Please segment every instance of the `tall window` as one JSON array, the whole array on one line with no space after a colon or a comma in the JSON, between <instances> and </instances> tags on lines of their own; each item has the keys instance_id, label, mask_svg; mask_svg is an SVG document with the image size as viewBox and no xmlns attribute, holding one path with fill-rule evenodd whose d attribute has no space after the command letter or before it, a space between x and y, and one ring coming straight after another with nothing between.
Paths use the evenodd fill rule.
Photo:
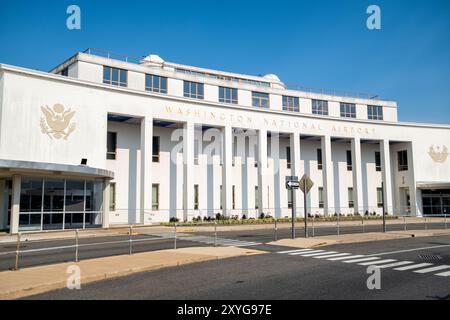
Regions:
<instances>
[{"instance_id":1,"label":"tall window","mask_svg":"<svg viewBox=\"0 0 450 320\"><path fill-rule=\"evenodd\" d=\"M199 208L199 186L200 185L196 184L194 186L194 210L198 210Z\"/></svg>"},{"instance_id":2,"label":"tall window","mask_svg":"<svg viewBox=\"0 0 450 320\"><path fill-rule=\"evenodd\" d=\"M376 171L381 171L381 159L380 152L376 151L375 154L375 163Z\"/></svg>"},{"instance_id":3,"label":"tall window","mask_svg":"<svg viewBox=\"0 0 450 320\"><path fill-rule=\"evenodd\" d=\"M61 74L62 76L66 76L67 78L68 74L69 67L67 67L61 70Z\"/></svg>"},{"instance_id":4,"label":"tall window","mask_svg":"<svg viewBox=\"0 0 450 320\"><path fill-rule=\"evenodd\" d=\"M104 66L103 73L103 83L116 86L127 87L127 71L122 69L115 68L106 66Z\"/></svg>"},{"instance_id":5,"label":"tall window","mask_svg":"<svg viewBox=\"0 0 450 320\"><path fill-rule=\"evenodd\" d=\"M313 99L312 102L312 112L313 114L322 115L328 115L328 101L321 100L317 100Z\"/></svg>"},{"instance_id":6,"label":"tall window","mask_svg":"<svg viewBox=\"0 0 450 320\"><path fill-rule=\"evenodd\" d=\"M324 208L323 191L323 187L319 187L318 190L318 196L319 208Z\"/></svg>"},{"instance_id":7,"label":"tall window","mask_svg":"<svg viewBox=\"0 0 450 320\"><path fill-rule=\"evenodd\" d=\"M109 210L111 211L115 211L116 209L116 183L110 183L110 191L109 206Z\"/></svg>"},{"instance_id":8,"label":"tall window","mask_svg":"<svg viewBox=\"0 0 450 320\"><path fill-rule=\"evenodd\" d=\"M145 90L160 93L167 93L167 79L168 78L155 75L151 75L147 74L145 76Z\"/></svg>"},{"instance_id":9,"label":"tall window","mask_svg":"<svg viewBox=\"0 0 450 320\"><path fill-rule=\"evenodd\" d=\"M348 188L348 207L350 208L354 208L354 199L353 188Z\"/></svg>"},{"instance_id":10,"label":"tall window","mask_svg":"<svg viewBox=\"0 0 450 320\"><path fill-rule=\"evenodd\" d=\"M160 137L158 136L153 136L152 149L152 162L159 162L160 160Z\"/></svg>"},{"instance_id":11,"label":"tall window","mask_svg":"<svg viewBox=\"0 0 450 320\"><path fill-rule=\"evenodd\" d=\"M202 83L193 82L189 81L184 81L184 97L186 97L198 99L204 99L204 87Z\"/></svg>"},{"instance_id":12,"label":"tall window","mask_svg":"<svg viewBox=\"0 0 450 320\"><path fill-rule=\"evenodd\" d=\"M288 207L290 210L293 206L293 191L292 189L288 189L287 191L288 197Z\"/></svg>"},{"instance_id":13,"label":"tall window","mask_svg":"<svg viewBox=\"0 0 450 320\"><path fill-rule=\"evenodd\" d=\"M352 155L351 150L347 150L346 153L347 169L347 171L352 171Z\"/></svg>"},{"instance_id":14,"label":"tall window","mask_svg":"<svg viewBox=\"0 0 450 320\"><path fill-rule=\"evenodd\" d=\"M318 170L322 170L323 166L322 161L322 151L321 149L317 149L317 160Z\"/></svg>"},{"instance_id":15,"label":"tall window","mask_svg":"<svg viewBox=\"0 0 450 320\"><path fill-rule=\"evenodd\" d=\"M235 189L235 185L233 185L232 188L232 209L234 210L236 207Z\"/></svg>"},{"instance_id":16,"label":"tall window","mask_svg":"<svg viewBox=\"0 0 450 320\"><path fill-rule=\"evenodd\" d=\"M283 110L288 111L299 112L299 99L298 97L284 96L282 97L283 109Z\"/></svg>"},{"instance_id":17,"label":"tall window","mask_svg":"<svg viewBox=\"0 0 450 320\"><path fill-rule=\"evenodd\" d=\"M340 116L343 117L352 118L356 118L356 108L355 104L349 103L345 103L341 102L340 105Z\"/></svg>"},{"instance_id":18,"label":"tall window","mask_svg":"<svg viewBox=\"0 0 450 320\"><path fill-rule=\"evenodd\" d=\"M107 132L107 156L106 154L107 159L114 160L116 159L116 155L117 139L117 133L115 132Z\"/></svg>"},{"instance_id":19,"label":"tall window","mask_svg":"<svg viewBox=\"0 0 450 320\"><path fill-rule=\"evenodd\" d=\"M269 108L269 95L268 93L252 92L252 105L253 107L262 108Z\"/></svg>"},{"instance_id":20,"label":"tall window","mask_svg":"<svg viewBox=\"0 0 450 320\"><path fill-rule=\"evenodd\" d=\"M255 209L258 209L259 207L259 199L258 186L255 186Z\"/></svg>"},{"instance_id":21,"label":"tall window","mask_svg":"<svg viewBox=\"0 0 450 320\"><path fill-rule=\"evenodd\" d=\"M159 209L159 184L152 184L152 210L158 211Z\"/></svg>"},{"instance_id":22,"label":"tall window","mask_svg":"<svg viewBox=\"0 0 450 320\"><path fill-rule=\"evenodd\" d=\"M370 106L369 104L368 109L368 119L371 120L383 120L383 108L380 106Z\"/></svg>"},{"instance_id":23,"label":"tall window","mask_svg":"<svg viewBox=\"0 0 450 320\"><path fill-rule=\"evenodd\" d=\"M403 150L398 152L398 171L407 171L408 169L407 151L405 150Z\"/></svg>"},{"instance_id":24,"label":"tall window","mask_svg":"<svg viewBox=\"0 0 450 320\"><path fill-rule=\"evenodd\" d=\"M234 104L238 104L237 89L233 88L223 87L219 87L219 102Z\"/></svg>"},{"instance_id":25,"label":"tall window","mask_svg":"<svg viewBox=\"0 0 450 320\"><path fill-rule=\"evenodd\" d=\"M377 188L377 205L380 209L381 208L383 207L383 189L381 188Z\"/></svg>"},{"instance_id":26,"label":"tall window","mask_svg":"<svg viewBox=\"0 0 450 320\"><path fill-rule=\"evenodd\" d=\"M223 209L223 192L222 185L220 185L220 209Z\"/></svg>"},{"instance_id":27,"label":"tall window","mask_svg":"<svg viewBox=\"0 0 450 320\"><path fill-rule=\"evenodd\" d=\"M290 169L291 167L291 154L290 150L291 151L290 147L286 147L286 154L287 164L287 168Z\"/></svg>"}]
</instances>

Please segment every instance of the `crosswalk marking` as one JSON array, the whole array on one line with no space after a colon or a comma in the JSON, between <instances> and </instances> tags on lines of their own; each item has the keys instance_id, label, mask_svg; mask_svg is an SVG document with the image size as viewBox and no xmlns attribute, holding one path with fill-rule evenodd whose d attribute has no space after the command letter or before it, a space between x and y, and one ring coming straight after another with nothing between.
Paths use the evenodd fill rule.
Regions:
<instances>
[{"instance_id":1,"label":"crosswalk marking","mask_svg":"<svg viewBox=\"0 0 450 320\"><path fill-rule=\"evenodd\" d=\"M450 268L450 266L448 265L440 265L442 266L437 266L424 269L419 270L415 270L414 272L419 273L427 273L444 269L446 269Z\"/></svg>"},{"instance_id":2,"label":"crosswalk marking","mask_svg":"<svg viewBox=\"0 0 450 320\"><path fill-rule=\"evenodd\" d=\"M450 271L446 271L446 272L436 274L437 276L441 276L445 277L450 276Z\"/></svg>"},{"instance_id":3,"label":"crosswalk marking","mask_svg":"<svg viewBox=\"0 0 450 320\"><path fill-rule=\"evenodd\" d=\"M364 255L353 255L349 256L342 257L330 258L326 260L332 261L336 261L343 260L347 259L352 258L364 257Z\"/></svg>"},{"instance_id":4,"label":"crosswalk marking","mask_svg":"<svg viewBox=\"0 0 450 320\"><path fill-rule=\"evenodd\" d=\"M297 249L295 250L281 251L277 253L284 254L295 252L313 251L313 249Z\"/></svg>"},{"instance_id":5,"label":"crosswalk marking","mask_svg":"<svg viewBox=\"0 0 450 320\"><path fill-rule=\"evenodd\" d=\"M317 256L326 255L330 253L337 253L335 252L332 251L328 252L324 252L316 253L312 253L302 254L303 257L313 257Z\"/></svg>"},{"instance_id":6,"label":"crosswalk marking","mask_svg":"<svg viewBox=\"0 0 450 320\"><path fill-rule=\"evenodd\" d=\"M381 268L387 268L400 266L413 263L412 261L399 261L401 262L397 262L389 264L378 266Z\"/></svg>"},{"instance_id":7,"label":"crosswalk marking","mask_svg":"<svg viewBox=\"0 0 450 320\"><path fill-rule=\"evenodd\" d=\"M260 243L248 241L243 241L232 239L225 239L219 238L215 239L214 237L204 236L193 236L189 235L185 236L184 235L180 235L179 239L183 240L203 243L207 244L211 244L215 243L218 245L222 246L226 246L243 247L259 245Z\"/></svg>"},{"instance_id":8,"label":"crosswalk marking","mask_svg":"<svg viewBox=\"0 0 450 320\"><path fill-rule=\"evenodd\" d=\"M373 265L377 266L381 264L397 261L398 260L392 259L386 259L384 260L372 261L360 263L358 264L364 266L369 265Z\"/></svg>"},{"instance_id":9,"label":"crosswalk marking","mask_svg":"<svg viewBox=\"0 0 450 320\"><path fill-rule=\"evenodd\" d=\"M334 254L329 254L317 256L313 257L315 258L320 259L336 257L347 256L352 255L349 253L338 253Z\"/></svg>"},{"instance_id":10,"label":"crosswalk marking","mask_svg":"<svg viewBox=\"0 0 450 320\"><path fill-rule=\"evenodd\" d=\"M381 258L377 257L366 257L364 258L354 259L343 261L345 263L354 263L366 261L377 260Z\"/></svg>"},{"instance_id":11,"label":"crosswalk marking","mask_svg":"<svg viewBox=\"0 0 450 320\"><path fill-rule=\"evenodd\" d=\"M408 270L415 269L432 265L431 263L419 263L421 264L416 264L403 267L398 268L394 268L394 270L403 271Z\"/></svg>"},{"instance_id":12,"label":"crosswalk marking","mask_svg":"<svg viewBox=\"0 0 450 320\"><path fill-rule=\"evenodd\" d=\"M303 252L295 252L293 253L288 254L290 255L302 255L305 253ZM323 252L326 250L314 250L312 251L307 252L309 253L314 253Z\"/></svg>"}]
</instances>

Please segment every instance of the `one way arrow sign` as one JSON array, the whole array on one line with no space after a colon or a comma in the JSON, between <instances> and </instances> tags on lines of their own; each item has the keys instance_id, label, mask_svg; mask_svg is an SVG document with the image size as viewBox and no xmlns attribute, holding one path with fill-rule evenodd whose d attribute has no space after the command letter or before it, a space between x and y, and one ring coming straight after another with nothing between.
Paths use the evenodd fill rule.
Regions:
<instances>
[{"instance_id":1,"label":"one way arrow sign","mask_svg":"<svg viewBox=\"0 0 450 320\"><path fill-rule=\"evenodd\" d=\"M300 185L299 181L296 181L290 180L286 182L286 187L289 189L297 189L301 186Z\"/></svg>"}]
</instances>

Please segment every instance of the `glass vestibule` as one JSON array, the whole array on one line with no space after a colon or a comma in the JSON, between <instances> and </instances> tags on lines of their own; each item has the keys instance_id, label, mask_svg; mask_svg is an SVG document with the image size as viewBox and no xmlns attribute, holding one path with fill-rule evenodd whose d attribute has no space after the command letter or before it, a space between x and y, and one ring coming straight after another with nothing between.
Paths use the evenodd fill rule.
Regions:
<instances>
[{"instance_id":1,"label":"glass vestibule","mask_svg":"<svg viewBox=\"0 0 450 320\"><path fill-rule=\"evenodd\" d=\"M22 178L21 186L20 205L19 231L50 230L54 230L97 227L101 227L102 221L102 213L103 183L96 181L64 179L56 179Z\"/></svg>"},{"instance_id":2,"label":"glass vestibule","mask_svg":"<svg viewBox=\"0 0 450 320\"><path fill-rule=\"evenodd\" d=\"M422 196L423 214L426 215L432 214L433 215L450 215L450 189L443 189L441 190L422 190Z\"/></svg>"}]
</instances>

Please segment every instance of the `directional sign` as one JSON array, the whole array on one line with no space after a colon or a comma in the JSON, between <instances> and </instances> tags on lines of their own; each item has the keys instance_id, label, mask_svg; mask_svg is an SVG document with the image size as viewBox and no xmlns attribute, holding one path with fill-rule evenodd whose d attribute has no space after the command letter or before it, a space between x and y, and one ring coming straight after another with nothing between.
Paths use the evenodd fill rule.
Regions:
<instances>
[{"instance_id":1,"label":"directional sign","mask_svg":"<svg viewBox=\"0 0 450 320\"><path fill-rule=\"evenodd\" d=\"M311 189L314 184L313 182L308 175L304 174L302 178L299 183L299 186L303 193L307 194Z\"/></svg>"},{"instance_id":2,"label":"directional sign","mask_svg":"<svg viewBox=\"0 0 450 320\"><path fill-rule=\"evenodd\" d=\"M286 182L286 188L291 189L298 189L300 187L300 183L301 182L297 181L290 180Z\"/></svg>"}]
</instances>

